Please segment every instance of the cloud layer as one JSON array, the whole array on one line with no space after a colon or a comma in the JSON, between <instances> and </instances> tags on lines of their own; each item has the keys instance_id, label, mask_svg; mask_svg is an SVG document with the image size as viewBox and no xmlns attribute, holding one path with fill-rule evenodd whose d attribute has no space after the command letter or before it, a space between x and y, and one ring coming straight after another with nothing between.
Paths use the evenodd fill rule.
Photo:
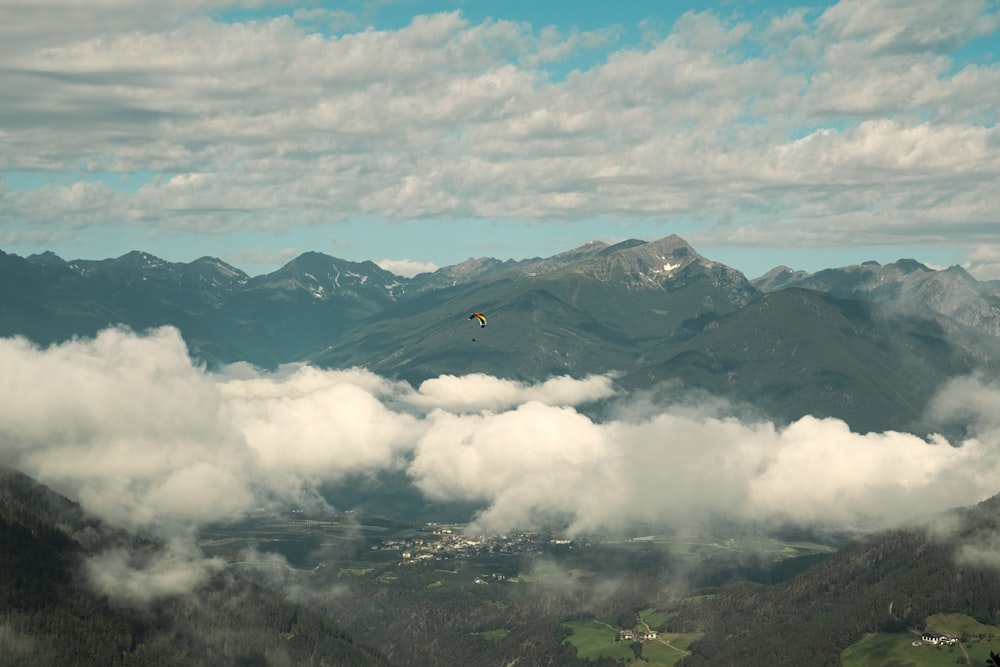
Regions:
<instances>
[{"instance_id":1,"label":"cloud layer","mask_svg":"<svg viewBox=\"0 0 1000 667\"><path fill-rule=\"evenodd\" d=\"M689 12L668 27L647 23L642 43L619 44L614 26L586 33L500 20L473 22L458 11L422 16L397 29L377 29L347 12L279 8L250 21L208 18L269 3L211 0L178 2L154 11L134 0L16 2L0 6L0 168L9 178L0 188L0 243L52 238L112 220L146 229L215 233L241 228L276 229L361 218L538 221L617 217L698 222L695 243L818 246L895 243L954 244L976 249L970 266L988 278L995 265L1000 143L1000 70L990 55L965 60L964 47L997 34L998 12L987 0L872 1L844 0L821 11L800 8L752 19L710 11ZM577 56L597 53L595 64L573 68Z\"/></svg>"},{"instance_id":2,"label":"cloud layer","mask_svg":"<svg viewBox=\"0 0 1000 667\"><path fill-rule=\"evenodd\" d=\"M46 483L113 524L161 536L169 548L164 553L107 552L87 563L91 582L107 594L136 603L191 588L220 566L199 557L193 541L198 527L210 522L233 519L258 508L320 502L318 488L357 474L402 470L428 500L475 502L484 507L472 528L490 532L548 528L570 534L620 530L629 524L690 530L715 519L763 522L791 522L841 530L871 530L991 497L1000 487L1000 425L993 409L1000 397L1000 386L975 376L957 380L943 390L930 411L941 424L963 424L970 436L958 446L905 433L855 434L838 420L806 418L779 430L772 423L727 417L723 401L660 405L646 396L619 395L609 377L557 378L529 385L483 375L441 376L414 387L358 369L328 370L293 365L269 374L239 363L214 374L192 364L178 331L164 327L141 335L110 328L91 340L76 340L42 350L20 338L0 340L0 460ZM583 409L599 401L601 410Z\"/></svg>"},{"instance_id":3,"label":"cloud layer","mask_svg":"<svg viewBox=\"0 0 1000 667\"><path fill-rule=\"evenodd\" d=\"M657 405L642 397L617 394L610 379L602 376L524 384L482 375L443 376L414 387L357 369L327 370L295 365L267 374L240 364L215 375L193 365L177 330L165 328L142 335L108 329L95 338L39 349L18 338L0 340L0 358L6 371L0 380L0 458L78 500L89 510L119 525L181 536L207 522L233 518L268 503L289 503L315 496L315 489L353 474L402 469L429 500L480 502L484 507L477 524L490 532L551 525L573 533L613 529L629 521L684 526L715 518L803 522L845 529L872 529L982 499L997 491L1000 468L1000 427L991 413L1000 389L974 377L956 381L941 394L933 409L939 421L967 423L971 436L959 446L904 433L856 434L838 420L806 418L780 429L765 421L745 422L725 415L715 406ZM610 404L600 420L580 407L599 400Z\"/></svg>"}]
</instances>

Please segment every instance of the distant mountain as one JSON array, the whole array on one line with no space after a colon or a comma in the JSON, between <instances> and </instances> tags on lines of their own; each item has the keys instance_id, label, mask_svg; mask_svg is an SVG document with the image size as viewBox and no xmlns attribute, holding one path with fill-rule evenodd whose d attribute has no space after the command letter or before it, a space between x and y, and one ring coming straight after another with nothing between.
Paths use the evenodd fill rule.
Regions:
<instances>
[{"instance_id":1,"label":"distant mountain","mask_svg":"<svg viewBox=\"0 0 1000 667\"><path fill-rule=\"evenodd\" d=\"M321 300L338 299L357 303L359 308L368 312L373 312L383 309L401 296L405 280L369 261L359 263L342 260L317 252L308 252L299 256L275 272L249 280L240 294L259 295L269 299L310 299Z\"/></svg>"},{"instance_id":2,"label":"distant mountain","mask_svg":"<svg viewBox=\"0 0 1000 667\"><path fill-rule=\"evenodd\" d=\"M844 299L858 299L932 311L950 317L963 324L980 329L994 336L1000 336L1000 292L991 283L979 283L961 267L953 266L944 270L933 270L911 258L883 266L876 262L867 262L860 265L825 270L812 274L779 267L752 281L757 288L765 292L792 287L801 287L816 290Z\"/></svg>"},{"instance_id":3,"label":"distant mountain","mask_svg":"<svg viewBox=\"0 0 1000 667\"><path fill-rule=\"evenodd\" d=\"M383 374L415 382L438 375L477 372L528 380L564 374L616 373L623 388L648 388L663 382L680 382L753 405L780 421L808 414L839 416L858 429L917 428L926 400L942 381L977 367L996 368L1000 355L1000 291L993 283L979 283L958 266L938 272L910 259L883 266L873 262L810 274L780 267L750 282L741 272L703 257L677 235L650 242L634 239L611 245L597 241L548 257L517 261L480 258L409 278L389 273L370 261L353 262L314 252L304 253L275 272L255 277L208 256L187 264L171 263L136 250L116 259L65 261L49 252L23 258L0 253L0 335L23 335L43 345L93 333L107 326L122 325L140 331L165 324L179 328L195 358L211 367L242 360L264 368L301 360L325 367L363 366ZM490 323L482 331L467 316L484 311Z\"/></svg>"},{"instance_id":4,"label":"distant mountain","mask_svg":"<svg viewBox=\"0 0 1000 667\"><path fill-rule=\"evenodd\" d=\"M760 296L741 273L705 259L677 236L654 242L633 241L613 246L591 244L549 259L526 262L451 289L427 292L375 316L332 344L311 360L321 366L360 365L415 382L444 373L482 372L524 379L560 374L580 375L616 371L634 366L648 347L672 338L699 320L733 312ZM483 331L466 320L475 311L487 312L490 324Z\"/></svg>"},{"instance_id":5,"label":"distant mountain","mask_svg":"<svg viewBox=\"0 0 1000 667\"><path fill-rule=\"evenodd\" d=\"M905 310L879 303L836 298L824 293L798 288L787 288L770 293L729 315L717 318L686 341L664 343L647 353L647 363L624 376L620 382L629 386L650 388L661 382L673 380L756 406L772 417L787 422L809 414L819 417L840 417L860 431L905 430L920 432L929 426L922 423L926 403L947 378L969 373L983 364L982 350L990 350L989 359L997 359L998 341L933 312Z\"/></svg>"},{"instance_id":6,"label":"distant mountain","mask_svg":"<svg viewBox=\"0 0 1000 667\"><path fill-rule=\"evenodd\" d=\"M446 373L484 373L533 381L560 374L614 373L620 388L637 391L703 390L785 423L807 414L843 418L857 431L897 429L923 433L926 402L944 381L980 369L996 371L1000 362L1000 282L978 282L958 266L936 271L910 259L883 266L873 262L810 274L781 267L755 280L702 256L677 235L651 242L591 243L549 257L515 261L480 258L407 279L367 262L351 262L319 253L304 253L274 273L253 277L214 258L174 264L138 251L103 261L64 260L49 252L24 258L0 252L0 333L46 345L120 325L138 330L169 324L179 328L195 359L212 367L239 360L267 367L306 360L324 367L360 366L414 382ZM222 577L190 599L161 601L147 614L131 614L78 584L79 560L111 544L134 544L136 538L108 529L83 514L80 508L13 471L0 469L0 639L12 664L257 664L310 663L308 656L330 656L328 664L382 664L383 658L313 612L272 598L252 581ZM683 665L838 665L840 651L866 632L914 628L927 614L954 610L994 624L1000 616L1000 575L985 567L955 563L960 543L994 545L1000 499L941 518L951 538L923 529L892 530L856 542L790 581L771 587L743 584L715 591L706 603L669 609L668 628L706 632ZM217 655L210 633L225 635L237 651ZM405 504L408 479L386 481ZM486 329L467 319L475 310L488 314Z\"/></svg>"},{"instance_id":7,"label":"distant mountain","mask_svg":"<svg viewBox=\"0 0 1000 667\"><path fill-rule=\"evenodd\" d=\"M40 344L48 344L68 339L74 336L92 336L100 330L121 321L119 315L100 301L90 297L86 280L58 264L53 265L51 257L43 258L44 263L40 265L16 256L0 252L0 335L7 337L21 335Z\"/></svg>"},{"instance_id":8,"label":"distant mountain","mask_svg":"<svg viewBox=\"0 0 1000 667\"><path fill-rule=\"evenodd\" d=\"M451 288L483 279L495 274L512 268L523 263L511 260L503 261L492 258L471 258L459 264L439 269L431 273L420 274L409 280L405 289L408 295L414 295L433 290Z\"/></svg>"},{"instance_id":9,"label":"distant mountain","mask_svg":"<svg viewBox=\"0 0 1000 667\"><path fill-rule=\"evenodd\" d=\"M240 348L248 352L248 361L264 367L300 360L323 348L357 323L390 307L401 298L407 280L384 270L372 262L355 263L308 251L273 273L253 278L231 293L218 312L218 324Z\"/></svg>"}]
</instances>

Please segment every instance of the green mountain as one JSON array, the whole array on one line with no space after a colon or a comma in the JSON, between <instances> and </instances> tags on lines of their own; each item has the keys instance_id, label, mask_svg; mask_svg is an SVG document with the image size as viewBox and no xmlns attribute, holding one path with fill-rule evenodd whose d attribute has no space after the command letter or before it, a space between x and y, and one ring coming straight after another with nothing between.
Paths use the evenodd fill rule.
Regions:
<instances>
[{"instance_id":1,"label":"green mountain","mask_svg":"<svg viewBox=\"0 0 1000 667\"><path fill-rule=\"evenodd\" d=\"M863 301L841 299L807 289L787 288L766 295L734 313L717 318L683 342L667 341L646 354L649 362L620 379L625 386L650 388L669 379L756 407L772 417L788 423L808 414L819 417L840 417L858 431L905 430L920 433L929 426L923 423L924 408L935 391L949 378L990 364L994 368L1000 352L997 339L938 315Z\"/></svg>"},{"instance_id":2,"label":"green mountain","mask_svg":"<svg viewBox=\"0 0 1000 667\"><path fill-rule=\"evenodd\" d=\"M995 556L1000 496L974 506L927 519L927 525L881 532L850 543L819 564L789 580L773 586L741 584L721 589L703 605L676 607L665 625L669 629L706 632L703 638L691 646L692 655L678 663L684 667L730 665L767 665L776 667L798 665L839 666L841 650L861 639L864 633L922 631L927 616L940 613L966 614L986 625L1000 624L1000 573Z\"/></svg>"},{"instance_id":3,"label":"green mountain","mask_svg":"<svg viewBox=\"0 0 1000 667\"><path fill-rule=\"evenodd\" d=\"M687 243L675 236L653 242L630 241L614 246L592 244L546 260L527 261L482 279L420 294L367 320L310 360L321 366L362 365L381 373L417 381L445 373L481 372L520 379L541 378L559 374L581 375L619 371L643 363L644 352L662 341L669 340L702 319L736 311L760 296L741 273L699 256ZM485 330L467 319L472 312L486 312L489 322Z\"/></svg>"}]
</instances>

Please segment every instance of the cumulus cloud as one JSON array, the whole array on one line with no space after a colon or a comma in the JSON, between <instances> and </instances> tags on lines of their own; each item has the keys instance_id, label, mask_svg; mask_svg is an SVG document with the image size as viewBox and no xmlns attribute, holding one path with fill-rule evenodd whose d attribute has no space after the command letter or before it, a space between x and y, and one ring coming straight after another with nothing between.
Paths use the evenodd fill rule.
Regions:
<instances>
[{"instance_id":1,"label":"cumulus cloud","mask_svg":"<svg viewBox=\"0 0 1000 667\"><path fill-rule=\"evenodd\" d=\"M421 382L415 395L407 397L407 403L426 408L439 408L452 412L469 412L510 409L528 401L535 401L549 405L575 405L610 397L614 391L609 376L591 376L581 380L563 376L554 378L535 384L529 384L476 373L462 376L444 375Z\"/></svg>"},{"instance_id":2,"label":"cumulus cloud","mask_svg":"<svg viewBox=\"0 0 1000 667\"><path fill-rule=\"evenodd\" d=\"M289 474L289 491L293 491L305 479L320 481L335 480L353 472L362 472L401 466L403 454L411 448L413 439L424 427L415 416L395 410L382 402L393 387L387 382L363 371L323 372L307 367L300 367L287 376L256 377L252 379L230 380L219 386L219 391L231 409L235 426L256 458L257 466L274 475Z\"/></svg>"},{"instance_id":3,"label":"cumulus cloud","mask_svg":"<svg viewBox=\"0 0 1000 667\"><path fill-rule=\"evenodd\" d=\"M5 339L0 347L5 372L0 380L0 413L4 446L0 456L74 497L83 500L90 510L122 525L137 527L152 523L201 521L239 515L251 501L252 458L239 433L231 427L225 406L211 378L192 363L178 331L162 328L142 338L120 330L107 330L92 340L75 340L47 350L39 349L21 339Z\"/></svg>"},{"instance_id":4,"label":"cumulus cloud","mask_svg":"<svg viewBox=\"0 0 1000 667\"><path fill-rule=\"evenodd\" d=\"M856 434L839 420L807 417L781 429L763 420L741 419L723 401L671 402L619 393L609 377L555 378L539 383L519 383L483 375L441 376L414 387L359 369L323 370L297 364L266 373L241 363L212 374L193 364L177 331L166 327L140 335L118 329L43 349L17 338L0 341L0 460L79 500L86 509L115 524L160 535L171 548L157 558L115 551L100 556L89 565L91 581L121 597L140 601L142 589L157 596L197 584L215 567L194 557L192 537L200 525L236 517L268 503L321 502L316 489L355 474L402 471L429 500L479 503L476 527L489 532L543 527L574 534L617 529L632 523L690 527L716 518L807 524L868 531L994 495L1000 472L1000 425L994 411L1000 388L980 376L961 379L942 389L930 415L940 423L966 423L967 439L955 443L903 433Z\"/></svg>"},{"instance_id":5,"label":"cumulus cloud","mask_svg":"<svg viewBox=\"0 0 1000 667\"><path fill-rule=\"evenodd\" d=\"M690 12L640 44L620 45L565 76L555 76L546 63L617 43L614 27L585 32L497 20L471 21L458 11L421 16L396 29L378 29L347 12L304 9L253 20L226 22L207 18L259 2L180 1L154 11L134 0L87 3L47 0L43 3L6 2L0 17L0 170L57 174L53 185L7 189L0 222L10 230L75 229L115 220L136 226L213 233L239 228L276 229L372 216L387 220L439 219L578 220L604 215L632 219L662 218L715 226L704 234L713 243L823 245L981 241L998 208L997 113L1000 103L1000 71L990 63L962 63L956 54L972 41L996 33L999 13L983 0L839 2L819 14L797 8L759 24L716 12ZM129 175L142 187L115 187L87 176L95 171ZM401 259L394 270L418 270Z\"/></svg>"},{"instance_id":6,"label":"cumulus cloud","mask_svg":"<svg viewBox=\"0 0 1000 667\"><path fill-rule=\"evenodd\" d=\"M969 272L979 280L1000 280L1000 245L994 245L985 245L974 247L969 254L964 266Z\"/></svg>"},{"instance_id":7,"label":"cumulus cloud","mask_svg":"<svg viewBox=\"0 0 1000 667\"><path fill-rule=\"evenodd\" d=\"M406 259L398 260L388 259L384 259L376 262L381 268L401 276L408 277L412 277L421 273L429 273L435 271L440 267L431 262L423 262Z\"/></svg>"},{"instance_id":8,"label":"cumulus cloud","mask_svg":"<svg viewBox=\"0 0 1000 667\"><path fill-rule=\"evenodd\" d=\"M841 420L805 418L779 431L769 423L743 423L731 418L708 418L672 413L669 406L646 421L597 423L567 408L528 404L498 415L459 416L441 413L430 416L436 422L421 442L410 470L423 492L440 499L481 501L489 504L478 520L483 530L507 531L529 522L558 519L573 533L610 529L630 522L689 526L714 518L791 522L867 531L951 507L976 502L996 491L993 478L1000 465L1000 456L975 439L956 448L939 438L928 441L908 433L853 434Z\"/></svg>"}]
</instances>

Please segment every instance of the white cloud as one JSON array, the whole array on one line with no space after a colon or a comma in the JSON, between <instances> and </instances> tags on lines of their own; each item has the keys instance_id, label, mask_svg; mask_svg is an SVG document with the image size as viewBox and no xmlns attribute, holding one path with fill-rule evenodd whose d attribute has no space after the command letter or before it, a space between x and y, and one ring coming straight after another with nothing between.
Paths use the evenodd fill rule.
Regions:
<instances>
[{"instance_id":1,"label":"white cloud","mask_svg":"<svg viewBox=\"0 0 1000 667\"><path fill-rule=\"evenodd\" d=\"M858 59L879 55L946 53L976 37L991 34L997 27L998 16L986 0L933 0L916 4L902 0L842 0L822 14L819 23L823 30L829 30L836 41L847 41L850 46L861 48L855 50Z\"/></svg>"},{"instance_id":2,"label":"white cloud","mask_svg":"<svg viewBox=\"0 0 1000 667\"><path fill-rule=\"evenodd\" d=\"M164 550L145 553L116 549L102 553L87 560L84 565L84 574L89 585L118 603L142 605L160 598L184 594L205 582L212 573L221 569L224 565L222 561L204 558L192 543L173 539Z\"/></svg>"},{"instance_id":3,"label":"white cloud","mask_svg":"<svg viewBox=\"0 0 1000 667\"><path fill-rule=\"evenodd\" d=\"M288 377L263 377L246 380L231 380L220 387L238 428L266 474L291 474L289 493L304 480L335 480L353 472L376 470L400 465L402 453L410 449L423 428L415 417L394 410L383 403L380 394L385 392L387 383L361 371L325 373L303 366Z\"/></svg>"},{"instance_id":4,"label":"white cloud","mask_svg":"<svg viewBox=\"0 0 1000 667\"><path fill-rule=\"evenodd\" d=\"M0 347L5 372L0 383L0 417L4 446L0 455L58 489L84 502L88 509L116 523L137 528L150 524L180 525L240 515L253 501L250 453L228 419L227 410L211 379L191 363L177 330L160 329L143 338L120 330L107 330L93 340L79 340L42 351L19 339L5 339Z\"/></svg>"},{"instance_id":5,"label":"white cloud","mask_svg":"<svg viewBox=\"0 0 1000 667\"><path fill-rule=\"evenodd\" d=\"M1000 383L981 373L975 373L971 375L951 380L935 398L930 407L930 414L937 423L962 423L975 436L992 442L1000 436L1000 415L994 409L1000 399Z\"/></svg>"},{"instance_id":6,"label":"white cloud","mask_svg":"<svg viewBox=\"0 0 1000 667\"><path fill-rule=\"evenodd\" d=\"M632 521L670 526L693 526L716 517L757 521L791 521L858 531L889 526L955 506L971 504L994 494L1000 473L1000 425L994 411L1000 389L979 376L954 381L937 398L930 416L941 424L964 424L969 436L960 446L904 433L856 434L839 420L804 418L780 430L767 421L736 419L723 401L657 402L649 396L619 395L608 377L518 383L482 375L439 377L414 388L359 369L327 370L292 365L267 374L240 363L214 375L192 365L178 332L163 328L141 335L111 329L94 338L40 349L20 339L0 339L0 459L80 501L86 509L118 525L146 530L168 539L169 553L155 559L113 551L92 562L91 580L123 598L142 599L133 589L157 595L198 583L212 568L189 555L192 536L198 526L239 516L262 505L315 499L319 485L334 484L348 474L402 469L429 500L481 502L477 526L492 531L549 526L572 533L618 529ZM581 407L599 400L615 402L600 420Z\"/></svg>"},{"instance_id":7,"label":"white cloud","mask_svg":"<svg viewBox=\"0 0 1000 667\"><path fill-rule=\"evenodd\" d=\"M973 248L969 253L966 261L963 265L971 274L979 280L1000 280L1000 245L982 245Z\"/></svg>"},{"instance_id":8,"label":"white cloud","mask_svg":"<svg viewBox=\"0 0 1000 667\"><path fill-rule=\"evenodd\" d=\"M615 41L613 29L569 33L508 21L471 22L458 11L419 17L398 30L363 29L331 36L315 31L320 22L351 23L344 14L290 9L287 15L228 24L205 18L218 10L260 3L187 1L154 10L135 0L90 2L4 3L0 17L0 170L51 172L60 184L40 190L6 189L0 219L9 239L14 229L75 228L112 222L153 228L216 232L243 228L272 229L373 215L389 219L574 220L608 216L719 221L712 233L714 242L819 245L892 242L967 243L981 224L997 222L996 108L1000 108L1000 72L992 63L963 65L951 60L957 48L997 30L998 12L980 0L921 2L843 0L819 15L799 8L760 26L708 12L689 12L651 43L621 47L590 68L554 79L542 64ZM86 170L144 174L145 186L127 191L87 182ZM923 229L936 223L935 239Z\"/></svg>"},{"instance_id":9,"label":"white cloud","mask_svg":"<svg viewBox=\"0 0 1000 667\"><path fill-rule=\"evenodd\" d=\"M549 405L575 405L610 397L614 392L610 378L603 376L593 376L580 380L565 376L552 378L536 385L480 374L469 374L462 376L444 375L424 381L420 385L416 394L407 398L408 403L428 409L439 408L455 413L504 410L513 408L523 403L534 401Z\"/></svg>"},{"instance_id":10,"label":"white cloud","mask_svg":"<svg viewBox=\"0 0 1000 667\"><path fill-rule=\"evenodd\" d=\"M649 421L596 423L568 409L527 404L509 412L461 417L444 413L432 415L433 426L421 442L410 470L422 490L435 498L489 502L478 524L491 531L507 531L539 521L566 522L571 532L615 529L634 521L664 525L695 525L714 517L760 521L786 521L866 531L913 519L953 506L974 503L996 491L991 481L1000 467L999 454L975 439L955 448L940 439L930 442L909 434L852 434L842 421L805 418L778 432L768 423L745 424L735 420L675 415L667 405Z\"/></svg>"},{"instance_id":11,"label":"white cloud","mask_svg":"<svg viewBox=\"0 0 1000 667\"><path fill-rule=\"evenodd\" d=\"M422 273L428 273L436 271L439 267L435 264L431 262L423 262L406 259L399 260L387 259L382 259L376 263L382 268L395 274L406 277L412 277Z\"/></svg>"}]
</instances>

